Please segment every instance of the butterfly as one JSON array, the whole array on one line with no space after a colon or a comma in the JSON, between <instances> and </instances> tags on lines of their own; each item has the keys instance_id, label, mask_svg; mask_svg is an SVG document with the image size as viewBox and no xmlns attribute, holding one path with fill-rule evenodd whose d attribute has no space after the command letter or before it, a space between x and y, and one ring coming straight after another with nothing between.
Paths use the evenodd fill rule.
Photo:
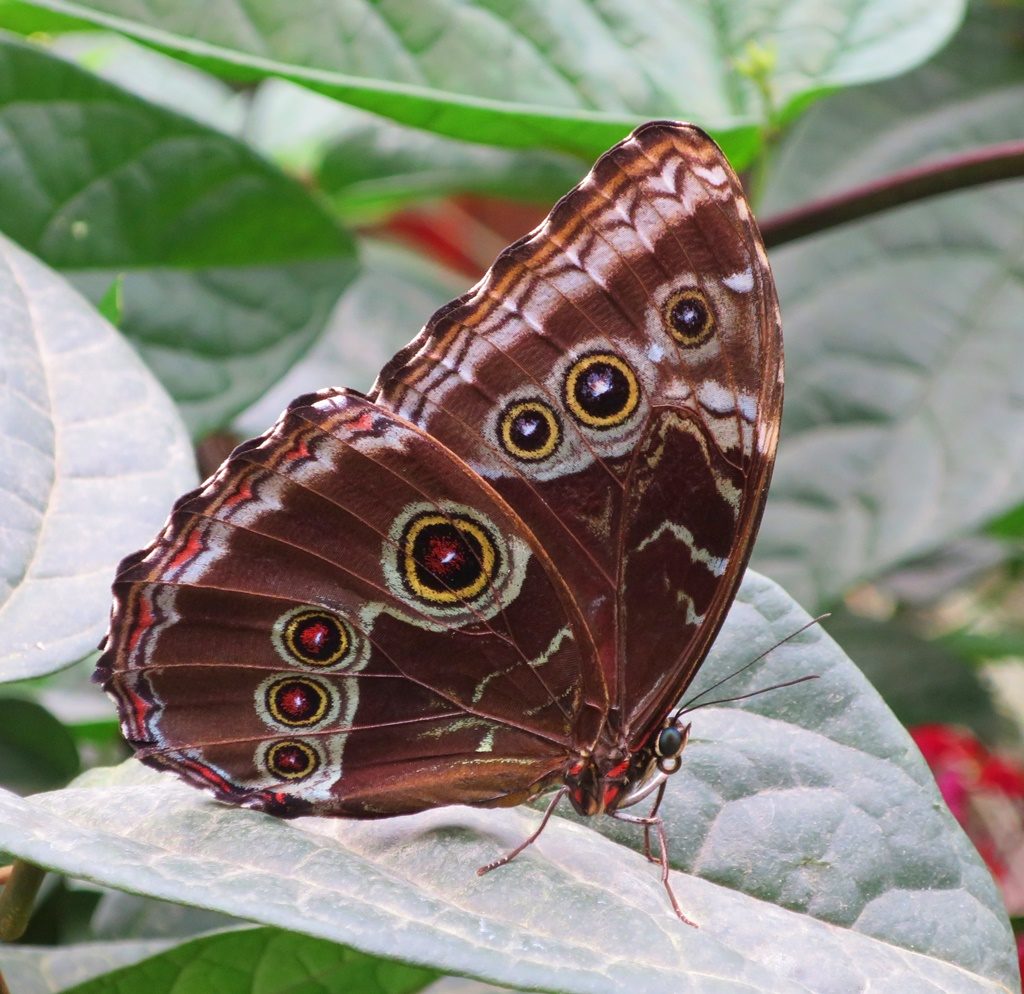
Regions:
<instances>
[{"instance_id":1,"label":"butterfly","mask_svg":"<svg viewBox=\"0 0 1024 994\"><path fill-rule=\"evenodd\" d=\"M538 832L481 873L507 862L535 838L563 796L580 813L630 820L658 836L663 879L675 912L686 921L668 881L667 845L657 808L689 733L675 704L694 678L726 616L748 561L768 489L781 416L783 376L780 314L766 252L738 179L715 143L696 126L668 121L646 123L609 151L533 232L506 248L475 287L437 311L417 336L385 365L369 394L333 387L295 399L268 433L241 444L206 482L177 501L163 530L149 546L123 560L116 575L111 623L95 676L117 703L124 735L142 761L212 792L218 799L277 815L382 818L445 805L510 806L555 790ZM654 793L657 799L647 817L623 810Z\"/></svg>"}]
</instances>

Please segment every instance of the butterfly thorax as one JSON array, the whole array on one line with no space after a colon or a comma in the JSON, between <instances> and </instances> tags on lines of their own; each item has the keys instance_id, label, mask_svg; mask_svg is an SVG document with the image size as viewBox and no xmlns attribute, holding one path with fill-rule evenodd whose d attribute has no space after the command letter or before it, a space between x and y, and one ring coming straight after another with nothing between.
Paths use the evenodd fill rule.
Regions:
<instances>
[{"instance_id":1,"label":"butterfly thorax","mask_svg":"<svg viewBox=\"0 0 1024 994\"><path fill-rule=\"evenodd\" d=\"M646 747L631 753L625 743L609 744L598 742L591 754L577 758L568 765L564 777L571 803L578 813L585 816L612 813L644 782L653 774L655 760L652 750Z\"/></svg>"},{"instance_id":2,"label":"butterfly thorax","mask_svg":"<svg viewBox=\"0 0 1024 994\"><path fill-rule=\"evenodd\" d=\"M690 725L682 722L677 714L669 718L648 737L639 748L630 749L624 738L620 741L599 740L591 753L574 758L565 769L564 781L571 802L578 813L585 816L612 814L620 808L629 807L650 794L665 778L678 770L681 762L680 755L688 742Z\"/></svg>"}]
</instances>

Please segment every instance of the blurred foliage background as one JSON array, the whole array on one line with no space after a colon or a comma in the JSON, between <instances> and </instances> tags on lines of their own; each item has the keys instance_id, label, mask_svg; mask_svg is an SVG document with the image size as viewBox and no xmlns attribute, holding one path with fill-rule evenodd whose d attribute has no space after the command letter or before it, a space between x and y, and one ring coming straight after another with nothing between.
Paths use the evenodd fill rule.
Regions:
<instances>
[{"instance_id":1,"label":"blurred foliage background","mask_svg":"<svg viewBox=\"0 0 1024 994\"><path fill-rule=\"evenodd\" d=\"M333 383L362 389L436 308L477 279L503 245L529 230L606 148L648 117L690 119L713 133L742 175L769 240L785 212L937 163L956 186L961 154L1024 141L1024 5L1008 2L838 0L716 6L676 0L457 2L146 0L0 0L0 222L11 283L36 280L18 248L65 278L119 330L96 334L62 295L40 283L32 341L9 333L19 318L0 318L0 488L8 499L0 523L0 784L21 795L62 787L81 771L124 756L111 706L88 682L93 648L104 630L110 579L119 556L149 540L175 497L245 437L262 432L293 396ZM1011 916L1024 918L1024 188L1012 179L901 204L860 220L775 244L770 253L782 300L787 356L787 407L772 493L752 563L813 612L832 611L825 627L864 671L924 751L948 803L994 874ZM224 923L217 914L129 898L49 877L21 944L55 949L34 959L16 990L57 990L129 964ZM353 952L325 972L352 990L419 990L437 975ZM227 962L242 963L273 946L281 963L336 955L268 928L231 934ZM179 980L202 953L191 946L165 971ZM56 955L88 938L72 959Z\"/></svg>"}]
</instances>

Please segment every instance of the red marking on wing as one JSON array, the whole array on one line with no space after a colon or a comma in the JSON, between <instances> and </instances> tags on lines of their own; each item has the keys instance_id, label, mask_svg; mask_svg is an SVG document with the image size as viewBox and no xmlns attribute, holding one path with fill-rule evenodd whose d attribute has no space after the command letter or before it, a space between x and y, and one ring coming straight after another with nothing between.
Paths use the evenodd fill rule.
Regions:
<instances>
[{"instance_id":1,"label":"red marking on wing","mask_svg":"<svg viewBox=\"0 0 1024 994\"><path fill-rule=\"evenodd\" d=\"M128 640L128 651L133 653L144 633L152 624L155 619L155 615L148 600L142 595L139 599L139 611L138 616L131 630Z\"/></svg>"},{"instance_id":2,"label":"red marking on wing","mask_svg":"<svg viewBox=\"0 0 1024 994\"><path fill-rule=\"evenodd\" d=\"M186 543L183 549L175 555L168 565L168 571L172 572L187 564L197 556L202 550L202 536L198 530L193 529L189 535Z\"/></svg>"},{"instance_id":3,"label":"red marking on wing","mask_svg":"<svg viewBox=\"0 0 1024 994\"><path fill-rule=\"evenodd\" d=\"M181 766L194 773L216 788L227 793L237 793L237 786L209 767L197 761L182 757L177 757L177 761Z\"/></svg>"},{"instance_id":4,"label":"red marking on wing","mask_svg":"<svg viewBox=\"0 0 1024 994\"><path fill-rule=\"evenodd\" d=\"M132 734L132 739L141 739L148 736L146 725L151 708L150 702L130 688L125 688L123 694L131 710Z\"/></svg>"},{"instance_id":5,"label":"red marking on wing","mask_svg":"<svg viewBox=\"0 0 1024 994\"><path fill-rule=\"evenodd\" d=\"M284 458L290 461L293 461L310 457L311 454L308 447L305 437L299 439L296 445L285 453Z\"/></svg>"},{"instance_id":6,"label":"red marking on wing","mask_svg":"<svg viewBox=\"0 0 1024 994\"><path fill-rule=\"evenodd\" d=\"M347 424L351 432L371 432L374 428L374 414L371 410L366 410Z\"/></svg>"},{"instance_id":7,"label":"red marking on wing","mask_svg":"<svg viewBox=\"0 0 1024 994\"><path fill-rule=\"evenodd\" d=\"M223 505L225 508L232 509L253 498L253 493L251 483L248 479L242 479L234 494L224 500Z\"/></svg>"},{"instance_id":8,"label":"red marking on wing","mask_svg":"<svg viewBox=\"0 0 1024 994\"><path fill-rule=\"evenodd\" d=\"M608 808L612 802L621 792L621 786L617 784L612 784L605 788L603 799L604 807Z\"/></svg>"}]
</instances>

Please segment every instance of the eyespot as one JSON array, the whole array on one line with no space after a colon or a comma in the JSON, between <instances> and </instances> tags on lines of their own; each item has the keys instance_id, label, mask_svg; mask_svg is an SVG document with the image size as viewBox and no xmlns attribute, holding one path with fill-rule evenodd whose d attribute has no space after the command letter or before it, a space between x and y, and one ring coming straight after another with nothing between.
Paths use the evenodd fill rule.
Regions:
<instances>
[{"instance_id":1,"label":"eyespot","mask_svg":"<svg viewBox=\"0 0 1024 994\"><path fill-rule=\"evenodd\" d=\"M669 300L665 309L665 321L668 331L679 344L688 348L701 346L709 340L714 332L715 322L712 308L705 294L698 289L687 289L675 293Z\"/></svg>"},{"instance_id":2,"label":"eyespot","mask_svg":"<svg viewBox=\"0 0 1024 994\"><path fill-rule=\"evenodd\" d=\"M473 600L486 590L501 565L497 544L487 527L465 514L444 514L433 512L423 512L412 517L405 526L398 544L399 567L398 572L406 589L413 597L433 604L446 605Z\"/></svg>"},{"instance_id":3,"label":"eyespot","mask_svg":"<svg viewBox=\"0 0 1024 994\"><path fill-rule=\"evenodd\" d=\"M539 399L511 402L501 413L499 424L499 437L504 450L517 459L529 462L536 462L547 458L556 450L561 439L562 430L558 417L548 404Z\"/></svg>"},{"instance_id":4,"label":"eyespot","mask_svg":"<svg viewBox=\"0 0 1024 994\"><path fill-rule=\"evenodd\" d=\"M323 760L317 750L304 741L297 739L278 740L268 746L262 756L262 764L273 776L292 781L306 779L318 770Z\"/></svg>"},{"instance_id":5,"label":"eyespot","mask_svg":"<svg viewBox=\"0 0 1024 994\"><path fill-rule=\"evenodd\" d=\"M320 670L330 668L342 668L351 665L356 657L357 640L350 625L332 612L310 607L300 607L281 616L275 623L272 638L279 655L288 662Z\"/></svg>"},{"instance_id":6,"label":"eyespot","mask_svg":"<svg viewBox=\"0 0 1024 994\"><path fill-rule=\"evenodd\" d=\"M307 678L286 676L272 681L264 688L263 699L267 713L280 725L291 727L306 727L318 725L331 710L332 692L320 682Z\"/></svg>"},{"instance_id":7,"label":"eyespot","mask_svg":"<svg viewBox=\"0 0 1024 994\"><path fill-rule=\"evenodd\" d=\"M637 409L641 397L636 376L628 364L616 354L599 352L583 356L571 366L564 382L564 402L575 418L588 427L599 429L613 428L623 424Z\"/></svg>"}]
</instances>

